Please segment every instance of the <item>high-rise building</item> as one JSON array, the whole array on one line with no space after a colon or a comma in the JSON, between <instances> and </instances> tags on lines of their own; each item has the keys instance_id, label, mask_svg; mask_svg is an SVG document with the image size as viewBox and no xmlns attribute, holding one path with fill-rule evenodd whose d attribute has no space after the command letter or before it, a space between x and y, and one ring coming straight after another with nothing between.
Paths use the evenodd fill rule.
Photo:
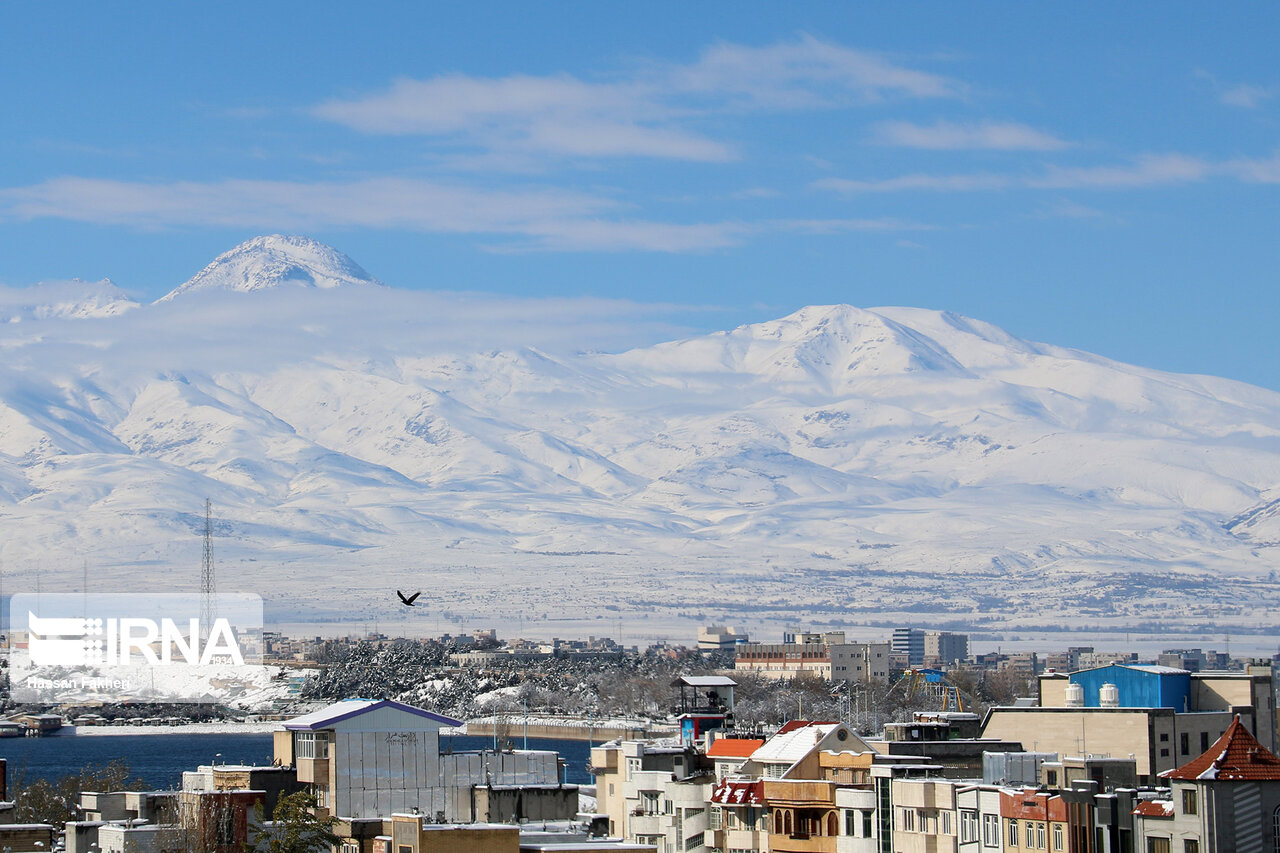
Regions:
<instances>
[{"instance_id":1,"label":"high-rise building","mask_svg":"<svg viewBox=\"0 0 1280 853\"><path fill-rule=\"evenodd\" d=\"M923 662L928 665L949 665L966 661L969 654L969 646L968 635L942 631L932 631L925 633L923 641Z\"/></svg>"},{"instance_id":2,"label":"high-rise building","mask_svg":"<svg viewBox=\"0 0 1280 853\"><path fill-rule=\"evenodd\" d=\"M906 655L909 666L923 666L925 654L925 633L923 629L908 627L902 627L894 629L891 642L891 647L893 654Z\"/></svg>"}]
</instances>

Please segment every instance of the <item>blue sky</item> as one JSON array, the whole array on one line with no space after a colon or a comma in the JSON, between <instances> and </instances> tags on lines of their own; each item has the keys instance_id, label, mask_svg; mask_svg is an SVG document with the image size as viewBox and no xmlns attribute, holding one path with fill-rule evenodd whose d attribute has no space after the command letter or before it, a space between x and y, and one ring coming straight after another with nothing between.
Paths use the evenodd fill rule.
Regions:
<instances>
[{"instance_id":1,"label":"blue sky","mask_svg":"<svg viewBox=\"0 0 1280 853\"><path fill-rule=\"evenodd\" d=\"M1280 10L1275 3L566 3L380 4L308 3L55 3L6 7L0 32L0 284L21 288L43 280L109 277L141 298L155 298L189 277L220 252L258 233L302 233L330 243L393 286L552 297L611 297L672 304L671 319L703 331L774 318L807 304L906 305L949 310L991 321L1018 335L1169 370L1212 373L1280 389L1274 321L1280 310L1280 65L1274 57Z\"/></svg>"}]
</instances>

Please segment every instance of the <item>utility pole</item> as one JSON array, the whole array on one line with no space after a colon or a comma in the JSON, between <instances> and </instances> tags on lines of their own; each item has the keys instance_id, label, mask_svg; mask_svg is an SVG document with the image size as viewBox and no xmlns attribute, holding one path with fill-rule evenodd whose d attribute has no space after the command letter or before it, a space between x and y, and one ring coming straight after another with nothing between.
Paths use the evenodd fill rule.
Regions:
<instances>
[{"instance_id":1,"label":"utility pole","mask_svg":"<svg viewBox=\"0 0 1280 853\"><path fill-rule=\"evenodd\" d=\"M215 592L215 585L213 555L211 501L206 497L205 510L203 556L201 574L201 601L200 624L201 640L208 638L215 616L214 598Z\"/></svg>"}]
</instances>

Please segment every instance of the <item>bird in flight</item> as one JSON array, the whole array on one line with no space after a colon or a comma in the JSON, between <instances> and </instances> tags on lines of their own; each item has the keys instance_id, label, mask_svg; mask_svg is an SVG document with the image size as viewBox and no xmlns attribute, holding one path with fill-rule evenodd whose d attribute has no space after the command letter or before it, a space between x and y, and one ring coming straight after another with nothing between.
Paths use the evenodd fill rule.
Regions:
<instances>
[{"instance_id":1,"label":"bird in flight","mask_svg":"<svg viewBox=\"0 0 1280 853\"><path fill-rule=\"evenodd\" d=\"M415 606L415 601L422 592L415 592L413 595L406 597L401 591L397 590L397 594L402 604L412 607Z\"/></svg>"}]
</instances>

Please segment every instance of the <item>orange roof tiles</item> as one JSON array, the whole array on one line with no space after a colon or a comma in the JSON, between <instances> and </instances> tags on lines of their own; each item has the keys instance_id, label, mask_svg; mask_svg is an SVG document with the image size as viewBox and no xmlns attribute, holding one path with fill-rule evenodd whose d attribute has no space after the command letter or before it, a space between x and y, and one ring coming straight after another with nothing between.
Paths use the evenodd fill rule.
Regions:
<instances>
[{"instance_id":1,"label":"orange roof tiles","mask_svg":"<svg viewBox=\"0 0 1280 853\"><path fill-rule=\"evenodd\" d=\"M766 742L762 739L730 738L718 738L712 744L707 753L708 758L747 758Z\"/></svg>"},{"instance_id":2,"label":"orange roof tiles","mask_svg":"<svg viewBox=\"0 0 1280 853\"><path fill-rule=\"evenodd\" d=\"M1220 738L1203 754L1178 768L1159 774L1164 779L1190 781L1280 781L1280 758L1262 746L1244 726L1237 717Z\"/></svg>"},{"instance_id":3,"label":"orange roof tiles","mask_svg":"<svg viewBox=\"0 0 1280 853\"><path fill-rule=\"evenodd\" d=\"M1157 800L1140 802L1132 813L1135 815L1154 818L1172 818L1174 810L1172 801L1166 801Z\"/></svg>"}]
</instances>

